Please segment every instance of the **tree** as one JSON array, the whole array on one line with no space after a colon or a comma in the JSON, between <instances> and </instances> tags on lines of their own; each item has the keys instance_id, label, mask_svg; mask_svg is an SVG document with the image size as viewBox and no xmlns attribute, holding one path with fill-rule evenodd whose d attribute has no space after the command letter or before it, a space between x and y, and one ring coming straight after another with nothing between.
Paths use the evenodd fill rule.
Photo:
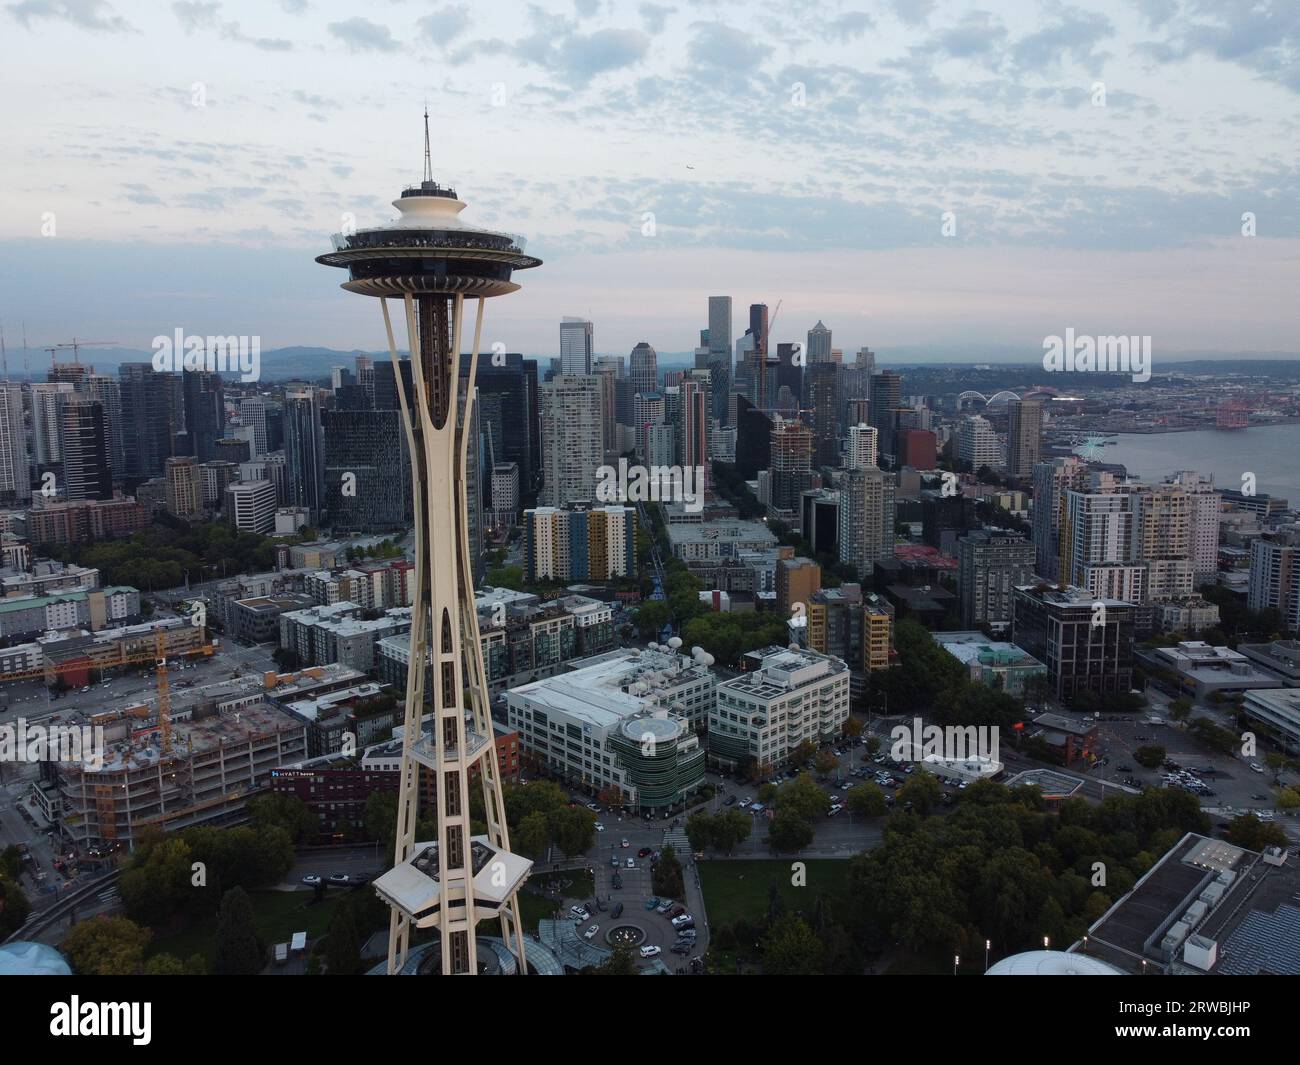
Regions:
<instances>
[{"instance_id":1,"label":"tree","mask_svg":"<svg viewBox=\"0 0 1300 1065\"><path fill-rule=\"evenodd\" d=\"M100 976L128 976L138 974L143 966L145 948L151 938L151 932L125 917L111 917L100 915L74 926L61 943L60 948L77 974Z\"/></svg>"},{"instance_id":2,"label":"tree","mask_svg":"<svg viewBox=\"0 0 1300 1065\"><path fill-rule=\"evenodd\" d=\"M715 818L706 811L698 811L688 818L685 825L685 830L692 849L696 851L702 851L713 845L715 837Z\"/></svg>"},{"instance_id":3,"label":"tree","mask_svg":"<svg viewBox=\"0 0 1300 1065\"><path fill-rule=\"evenodd\" d=\"M729 809L719 814L714 820L714 846L728 854L732 853L737 846L749 838L752 832L753 818L736 809Z\"/></svg>"},{"instance_id":4,"label":"tree","mask_svg":"<svg viewBox=\"0 0 1300 1065\"><path fill-rule=\"evenodd\" d=\"M185 964L178 958L173 955L165 953L159 953L148 959L144 966L144 974L151 976L179 976L188 975Z\"/></svg>"},{"instance_id":5,"label":"tree","mask_svg":"<svg viewBox=\"0 0 1300 1065\"><path fill-rule=\"evenodd\" d=\"M852 815L864 817L875 817L883 815L887 811L883 790L873 783L864 783L850 791L846 799L846 804Z\"/></svg>"},{"instance_id":6,"label":"tree","mask_svg":"<svg viewBox=\"0 0 1300 1065\"><path fill-rule=\"evenodd\" d=\"M252 798L247 804L251 823L254 828L277 827L285 831L293 843L299 844L311 841L321 832L319 819L298 796L274 793Z\"/></svg>"},{"instance_id":7,"label":"tree","mask_svg":"<svg viewBox=\"0 0 1300 1065\"><path fill-rule=\"evenodd\" d=\"M363 816L364 829L369 839L385 842L392 842L396 835L398 794L392 791L374 791L367 798Z\"/></svg>"},{"instance_id":8,"label":"tree","mask_svg":"<svg viewBox=\"0 0 1300 1065\"><path fill-rule=\"evenodd\" d=\"M1172 718L1177 721L1182 721L1186 719L1190 713L1193 707L1192 701L1185 697L1179 697L1169 702L1169 711Z\"/></svg>"},{"instance_id":9,"label":"tree","mask_svg":"<svg viewBox=\"0 0 1300 1065\"><path fill-rule=\"evenodd\" d=\"M1223 834L1228 842L1248 850L1259 851L1269 846L1279 846L1285 848L1289 845L1289 840L1284 830L1274 822L1261 822L1252 812L1239 816L1229 823Z\"/></svg>"},{"instance_id":10,"label":"tree","mask_svg":"<svg viewBox=\"0 0 1300 1065\"><path fill-rule=\"evenodd\" d=\"M217 975L255 975L263 969L265 949L255 927L251 902L243 888L235 887L223 894L217 926L214 969Z\"/></svg>"},{"instance_id":11,"label":"tree","mask_svg":"<svg viewBox=\"0 0 1300 1065\"><path fill-rule=\"evenodd\" d=\"M824 946L804 920L797 916L787 915L776 921L762 943L762 957L764 973L768 975L820 975L825 950Z\"/></svg>"},{"instance_id":12,"label":"tree","mask_svg":"<svg viewBox=\"0 0 1300 1065\"><path fill-rule=\"evenodd\" d=\"M672 846L667 846L662 850L659 861L652 866L652 888L660 897L683 898L685 893L682 869Z\"/></svg>"},{"instance_id":13,"label":"tree","mask_svg":"<svg viewBox=\"0 0 1300 1065\"><path fill-rule=\"evenodd\" d=\"M1134 759L1141 765L1147 768L1157 768L1164 762L1166 755L1166 749L1159 745L1145 745L1134 750Z\"/></svg>"},{"instance_id":14,"label":"tree","mask_svg":"<svg viewBox=\"0 0 1300 1065\"><path fill-rule=\"evenodd\" d=\"M591 975L633 976L638 975L634 954L631 947L624 944L617 944L612 953L602 964L587 971Z\"/></svg>"},{"instance_id":15,"label":"tree","mask_svg":"<svg viewBox=\"0 0 1300 1065\"><path fill-rule=\"evenodd\" d=\"M331 918L326 947L327 973L331 975L357 975L361 969L360 943L357 932L355 916L349 901L345 900L337 905Z\"/></svg>"},{"instance_id":16,"label":"tree","mask_svg":"<svg viewBox=\"0 0 1300 1065\"><path fill-rule=\"evenodd\" d=\"M808 774L800 774L779 789L777 803L778 811L792 813L806 821L810 822L827 815L830 805L829 795Z\"/></svg>"},{"instance_id":17,"label":"tree","mask_svg":"<svg viewBox=\"0 0 1300 1065\"><path fill-rule=\"evenodd\" d=\"M533 811L523 818L515 829L511 829L511 841L520 853L535 860L540 859L545 853L550 840L550 828L546 814L540 811Z\"/></svg>"},{"instance_id":18,"label":"tree","mask_svg":"<svg viewBox=\"0 0 1300 1065\"><path fill-rule=\"evenodd\" d=\"M557 846L567 855L582 854L591 848L595 840L595 815L585 808L575 808L566 806L552 812L550 819L552 837Z\"/></svg>"},{"instance_id":19,"label":"tree","mask_svg":"<svg viewBox=\"0 0 1300 1065\"><path fill-rule=\"evenodd\" d=\"M933 774L925 771L915 771L897 793L897 801L902 804L911 802L914 811L922 815L928 814L941 800L942 790L938 780Z\"/></svg>"},{"instance_id":20,"label":"tree","mask_svg":"<svg viewBox=\"0 0 1300 1065\"><path fill-rule=\"evenodd\" d=\"M815 757L814 763L816 771L822 776L826 776L839 766L838 758L830 751L824 750L819 752Z\"/></svg>"},{"instance_id":21,"label":"tree","mask_svg":"<svg viewBox=\"0 0 1300 1065\"><path fill-rule=\"evenodd\" d=\"M768 839L769 848L778 853L786 853L797 852L810 844L814 837L814 831L810 823L797 813L778 810L776 816L769 822Z\"/></svg>"},{"instance_id":22,"label":"tree","mask_svg":"<svg viewBox=\"0 0 1300 1065\"><path fill-rule=\"evenodd\" d=\"M16 876L11 876L8 872L0 870L0 941L17 931L25 923L30 912L30 904L19 884Z\"/></svg>"},{"instance_id":23,"label":"tree","mask_svg":"<svg viewBox=\"0 0 1300 1065\"><path fill-rule=\"evenodd\" d=\"M799 768L804 768L815 758L817 751L813 743L809 740L805 739L789 752L789 760L792 765Z\"/></svg>"}]
</instances>

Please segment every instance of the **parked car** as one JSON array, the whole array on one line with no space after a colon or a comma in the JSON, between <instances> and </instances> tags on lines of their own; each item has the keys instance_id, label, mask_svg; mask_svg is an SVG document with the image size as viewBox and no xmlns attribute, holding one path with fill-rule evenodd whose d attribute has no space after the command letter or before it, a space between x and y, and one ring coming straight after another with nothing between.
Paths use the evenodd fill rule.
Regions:
<instances>
[{"instance_id":1,"label":"parked car","mask_svg":"<svg viewBox=\"0 0 1300 1065\"><path fill-rule=\"evenodd\" d=\"M693 922L693 918L688 913L683 913L671 919L671 923L675 928L683 926Z\"/></svg>"},{"instance_id":2,"label":"parked car","mask_svg":"<svg viewBox=\"0 0 1300 1065\"><path fill-rule=\"evenodd\" d=\"M690 943L678 943L671 947L670 949L672 953L684 956L690 954L694 948Z\"/></svg>"},{"instance_id":3,"label":"parked car","mask_svg":"<svg viewBox=\"0 0 1300 1065\"><path fill-rule=\"evenodd\" d=\"M301 877L301 882L305 885L313 887L319 886L322 882L322 878L318 875L314 874L309 874Z\"/></svg>"},{"instance_id":4,"label":"parked car","mask_svg":"<svg viewBox=\"0 0 1300 1065\"><path fill-rule=\"evenodd\" d=\"M1263 774L1265 771L1264 767L1258 763L1251 762L1248 766L1252 772Z\"/></svg>"},{"instance_id":5,"label":"parked car","mask_svg":"<svg viewBox=\"0 0 1300 1065\"><path fill-rule=\"evenodd\" d=\"M663 915L668 915L674 906L676 904L671 900L661 900L660 904L657 908L657 912Z\"/></svg>"},{"instance_id":6,"label":"parked car","mask_svg":"<svg viewBox=\"0 0 1300 1065\"><path fill-rule=\"evenodd\" d=\"M626 860L626 867L630 869L635 868L635 860L629 856Z\"/></svg>"},{"instance_id":7,"label":"parked car","mask_svg":"<svg viewBox=\"0 0 1300 1065\"><path fill-rule=\"evenodd\" d=\"M648 911L654 910L660 905L660 900L656 897L649 897L644 904L644 908Z\"/></svg>"},{"instance_id":8,"label":"parked car","mask_svg":"<svg viewBox=\"0 0 1300 1065\"><path fill-rule=\"evenodd\" d=\"M640 956L643 958L649 958L657 956L661 953L661 948L656 945L644 945L640 947Z\"/></svg>"},{"instance_id":9,"label":"parked car","mask_svg":"<svg viewBox=\"0 0 1300 1065\"><path fill-rule=\"evenodd\" d=\"M624 908L623 903L619 902L620 903L615 903L610 912L611 914L611 918L616 919L622 916Z\"/></svg>"},{"instance_id":10,"label":"parked car","mask_svg":"<svg viewBox=\"0 0 1300 1065\"><path fill-rule=\"evenodd\" d=\"M339 885L347 885L350 881L349 874L336 872L329 875L328 879L330 884Z\"/></svg>"},{"instance_id":11,"label":"parked car","mask_svg":"<svg viewBox=\"0 0 1300 1065\"><path fill-rule=\"evenodd\" d=\"M623 838L620 843L621 848L630 848L630 842L627 838Z\"/></svg>"},{"instance_id":12,"label":"parked car","mask_svg":"<svg viewBox=\"0 0 1300 1065\"><path fill-rule=\"evenodd\" d=\"M644 858L652 854L652 848L648 847L644 847L637 851L637 857Z\"/></svg>"},{"instance_id":13,"label":"parked car","mask_svg":"<svg viewBox=\"0 0 1300 1065\"><path fill-rule=\"evenodd\" d=\"M590 940L595 937L599 930L599 924L593 924L587 928L583 934L585 939Z\"/></svg>"}]
</instances>

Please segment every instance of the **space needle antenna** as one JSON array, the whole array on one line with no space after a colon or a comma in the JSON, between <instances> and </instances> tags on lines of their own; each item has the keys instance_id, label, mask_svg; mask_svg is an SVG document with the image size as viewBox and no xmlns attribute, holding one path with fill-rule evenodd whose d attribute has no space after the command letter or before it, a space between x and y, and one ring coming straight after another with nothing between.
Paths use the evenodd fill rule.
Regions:
<instances>
[{"instance_id":1,"label":"space needle antenna","mask_svg":"<svg viewBox=\"0 0 1300 1065\"><path fill-rule=\"evenodd\" d=\"M427 182L432 182L431 156L429 130L429 116L426 100L424 111L424 179Z\"/></svg>"}]
</instances>

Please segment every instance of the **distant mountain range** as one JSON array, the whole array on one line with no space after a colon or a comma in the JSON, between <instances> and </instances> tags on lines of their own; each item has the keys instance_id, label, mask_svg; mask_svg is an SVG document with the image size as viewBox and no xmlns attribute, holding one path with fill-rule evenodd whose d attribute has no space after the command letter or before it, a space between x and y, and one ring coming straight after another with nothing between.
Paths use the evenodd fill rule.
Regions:
<instances>
[{"instance_id":1,"label":"distant mountain range","mask_svg":"<svg viewBox=\"0 0 1300 1065\"><path fill-rule=\"evenodd\" d=\"M1157 359L1152 371L1157 374L1175 371L1192 374L1237 373L1292 376L1288 362L1300 372L1300 356L1293 352L1181 352ZM900 347L876 352L878 367L905 368L909 366L969 368L981 365L1003 367L1039 365L1039 360L1027 356L1023 350L1006 348L957 350L940 348ZM337 350L323 347L294 346L262 351L261 358L263 381L328 378L333 366L352 367L358 353L386 360L388 351ZM44 380L49 363L48 351L39 348L17 349L10 347L7 353L8 374L13 379ZM101 371L114 370L123 362L150 362L153 351L113 347L88 347L81 350L81 361ZM658 351L658 364L663 369L694 365L694 352ZM537 359L544 367L555 354L525 354L526 358ZM59 351L59 362L71 362L70 350Z\"/></svg>"}]
</instances>

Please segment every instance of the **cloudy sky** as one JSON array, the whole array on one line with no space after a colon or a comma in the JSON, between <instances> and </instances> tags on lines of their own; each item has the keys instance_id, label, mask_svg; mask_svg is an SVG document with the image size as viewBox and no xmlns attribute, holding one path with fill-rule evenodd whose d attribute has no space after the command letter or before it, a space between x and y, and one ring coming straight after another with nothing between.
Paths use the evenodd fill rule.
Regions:
<instances>
[{"instance_id":1,"label":"cloudy sky","mask_svg":"<svg viewBox=\"0 0 1300 1065\"><path fill-rule=\"evenodd\" d=\"M392 217L389 202L422 168L421 108L429 101L435 175L468 200L467 220L524 234L546 265L521 277L523 291L492 303L485 332L515 351L554 354L562 314L590 315L599 352L625 352L642 339L667 352L694 347L710 293L734 296L738 332L749 302L782 303L775 339L798 339L820 317L847 352L867 343L880 353L1040 357L1043 336L1062 332L1152 334L1155 352L1300 351L1300 6L1292 0L1141 0L1101 4L839 3L831 0L492 2L293 0L0 0L3 166L0 170L0 314L11 349L23 321L33 347L79 335L146 349L156 333L259 334L265 347L301 344L374 349L383 343L376 305L338 289L339 274L311 262L350 211L360 226Z\"/></svg>"}]
</instances>

